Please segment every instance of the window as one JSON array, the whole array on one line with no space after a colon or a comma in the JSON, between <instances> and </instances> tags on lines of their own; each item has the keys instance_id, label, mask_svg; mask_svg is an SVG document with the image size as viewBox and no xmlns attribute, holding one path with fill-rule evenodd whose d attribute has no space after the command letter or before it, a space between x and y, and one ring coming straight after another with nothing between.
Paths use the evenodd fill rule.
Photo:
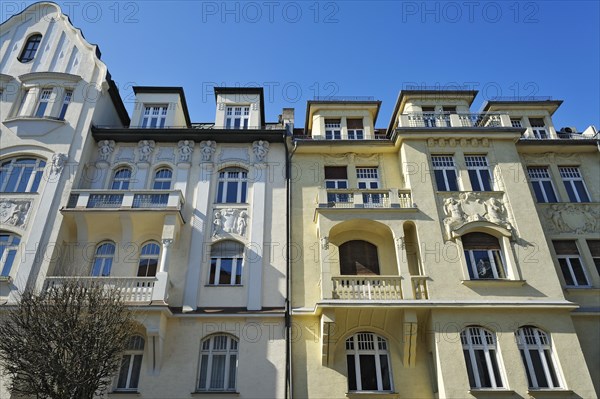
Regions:
<instances>
[{"instance_id":1,"label":"window","mask_svg":"<svg viewBox=\"0 0 600 399\"><path fill-rule=\"evenodd\" d=\"M142 122L142 128L164 128L165 124L168 107L165 103L161 105L149 105L145 106L144 111Z\"/></svg>"},{"instance_id":2,"label":"window","mask_svg":"<svg viewBox=\"0 0 600 399\"><path fill-rule=\"evenodd\" d=\"M128 190L129 188L131 177L131 169L127 167L119 169L115 171L111 187L111 189L116 190Z\"/></svg>"},{"instance_id":3,"label":"window","mask_svg":"<svg viewBox=\"0 0 600 399\"><path fill-rule=\"evenodd\" d=\"M30 36L27 41L18 59L21 62L25 63L31 61L35 56L42 38L42 34L35 34Z\"/></svg>"},{"instance_id":4,"label":"window","mask_svg":"<svg viewBox=\"0 0 600 399\"><path fill-rule=\"evenodd\" d=\"M64 120L67 110L72 98L73 91L69 90L66 90L64 96L63 101L60 112L58 116L59 121L60 120Z\"/></svg>"},{"instance_id":5,"label":"window","mask_svg":"<svg viewBox=\"0 0 600 399\"><path fill-rule=\"evenodd\" d=\"M93 260L92 269L91 275L93 276L100 277L98 276L104 277L109 276L111 271L113 261L115 253L115 244L112 242L106 242L99 245L96 249L95 256Z\"/></svg>"},{"instance_id":6,"label":"window","mask_svg":"<svg viewBox=\"0 0 600 399\"><path fill-rule=\"evenodd\" d=\"M219 171L219 179L217 191L217 203L245 203L247 194L247 178L248 174L245 169L237 168L227 168Z\"/></svg>"},{"instance_id":7,"label":"window","mask_svg":"<svg viewBox=\"0 0 600 399\"><path fill-rule=\"evenodd\" d=\"M28 158L13 158L2 162L0 168L0 192L7 193L37 192L43 175L46 162L40 159Z\"/></svg>"},{"instance_id":8,"label":"window","mask_svg":"<svg viewBox=\"0 0 600 399\"><path fill-rule=\"evenodd\" d=\"M457 174L453 158L451 155L442 155L438 156L432 156L432 163L438 191L458 191Z\"/></svg>"},{"instance_id":9,"label":"window","mask_svg":"<svg viewBox=\"0 0 600 399\"><path fill-rule=\"evenodd\" d=\"M472 388L503 388L503 383L497 357L497 346L495 334L481 327L475 326L470 326L461 332L461 339L465 361L467 368L469 383Z\"/></svg>"},{"instance_id":10,"label":"window","mask_svg":"<svg viewBox=\"0 0 600 399\"><path fill-rule=\"evenodd\" d=\"M325 122L325 135L327 140L331 140L335 139L337 140L341 139L341 122L339 119L333 120L335 119L326 119Z\"/></svg>"},{"instance_id":11,"label":"window","mask_svg":"<svg viewBox=\"0 0 600 399\"><path fill-rule=\"evenodd\" d=\"M516 128L520 128L522 127L522 123L520 118L512 118L510 119L511 123L511 126Z\"/></svg>"},{"instance_id":12,"label":"window","mask_svg":"<svg viewBox=\"0 0 600 399\"><path fill-rule=\"evenodd\" d=\"M534 389L545 388L560 388L561 384L555 367L552 350L549 338L547 334L538 328L531 326L525 326L518 329L516 334L517 342L526 371L529 387Z\"/></svg>"},{"instance_id":13,"label":"window","mask_svg":"<svg viewBox=\"0 0 600 399\"><path fill-rule=\"evenodd\" d=\"M9 277L11 269L18 251L18 247L20 243L20 237L14 234L7 232L0 232L0 276L5 277Z\"/></svg>"},{"instance_id":14,"label":"window","mask_svg":"<svg viewBox=\"0 0 600 399\"><path fill-rule=\"evenodd\" d=\"M214 285L241 285L244 246L242 244L234 241L222 241L211 246L211 260L209 280L209 284Z\"/></svg>"},{"instance_id":15,"label":"window","mask_svg":"<svg viewBox=\"0 0 600 399\"><path fill-rule=\"evenodd\" d=\"M346 166L325 166L324 170L325 176L325 187L328 189L348 189L347 168ZM350 193L341 193L327 192L328 202L339 203L350 203Z\"/></svg>"},{"instance_id":16,"label":"window","mask_svg":"<svg viewBox=\"0 0 600 399\"><path fill-rule=\"evenodd\" d=\"M506 278L506 274L501 252L501 248L497 238L485 233L468 233L461 237L463 247L470 279L502 279Z\"/></svg>"},{"instance_id":17,"label":"window","mask_svg":"<svg viewBox=\"0 0 600 399\"><path fill-rule=\"evenodd\" d=\"M43 117L47 108L49 102L52 94L52 89L43 89L40 94L36 110L34 115L37 117Z\"/></svg>"},{"instance_id":18,"label":"window","mask_svg":"<svg viewBox=\"0 0 600 399\"><path fill-rule=\"evenodd\" d=\"M346 352L348 376L348 387L349 391L392 391L391 368L387 341L383 338L375 334L366 332L362 332L354 335L346 340Z\"/></svg>"},{"instance_id":19,"label":"window","mask_svg":"<svg viewBox=\"0 0 600 399\"><path fill-rule=\"evenodd\" d=\"M168 168L161 168L156 171L154 179L153 189L164 190L170 190L171 188L172 174L172 170Z\"/></svg>"},{"instance_id":20,"label":"window","mask_svg":"<svg viewBox=\"0 0 600 399\"><path fill-rule=\"evenodd\" d=\"M138 386L145 343L144 338L138 335L135 335L130 338L127 348L122 358L116 388L119 391L137 391Z\"/></svg>"},{"instance_id":21,"label":"window","mask_svg":"<svg viewBox=\"0 0 600 399\"><path fill-rule=\"evenodd\" d=\"M341 275L379 275L380 273L377 248L375 245L363 240L354 240L343 243L339 247L340 269Z\"/></svg>"},{"instance_id":22,"label":"window","mask_svg":"<svg viewBox=\"0 0 600 399\"><path fill-rule=\"evenodd\" d=\"M353 140L360 140L364 139L364 134L363 119L347 119L348 139Z\"/></svg>"},{"instance_id":23,"label":"window","mask_svg":"<svg viewBox=\"0 0 600 399\"><path fill-rule=\"evenodd\" d=\"M250 106L231 106L226 108L226 129L248 129Z\"/></svg>"},{"instance_id":24,"label":"window","mask_svg":"<svg viewBox=\"0 0 600 399\"><path fill-rule=\"evenodd\" d=\"M149 242L144 245L141 250L139 262L138 267L137 277L151 277L156 276L159 261L160 247L158 243L154 242Z\"/></svg>"},{"instance_id":25,"label":"window","mask_svg":"<svg viewBox=\"0 0 600 399\"><path fill-rule=\"evenodd\" d=\"M595 266L597 270L598 274L600 274L600 240L587 240L587 244L592 256Z\"/></svg>"},{"instance_id":26,"label":"window","mask_svg":"<svg viewBox=\"0 0 600 399\"><path fill-rule=\"evenodd\" d=\"M590 198L578 167L559 167L560 174L568 194L571 202L590 202Z\"/></svg>"},{"instance_id":27,"label":"window","mask_svg":"<svg viewBox=\"0 0 600 399\"><path fill-rule=\"evenodd\" d=\"M557 257L567 287L575 287L582 286L589 287L590 285L584 269L584 265L580 257L577 245L575 241L553 241L553 244Z\"/></svg>"},{"instance_id":28,"label":"window","mask_svg":"<svg viewBox=\"0 0 600 399\"><path fill-rule=\"evenodd\" d=\"M201 348L198 384L198 391L236 391L237 364L238 354L238 340L228 335L214 335L202 341Z\"/></svg>"},{"instance_id":29,"label":"window","mask_svg":"<svg viewBox=\"0 0 600 399\"><path fill-rule=\"evenodd\" d=\"M473 192L474 191L492 191L492 185L491 176L487 159L485 155L471 155L469 156L465 156L466 165L468 172Z\"/></svg>"},{"instance_id":30,"label":"window","mask_svg":"<svg viewBox=\"0 0 600 399\"><path fill-rule=\"evenodd\" d=\"M550 175L547 167L528 167L528 175L537 200L540 203L558 202Z\"/></svg>"},{"instance_id":31,"label":"window","mask_svg":"<svg viewBox=\"0 0 600 399\"><path fill-rule=\"evenodd\" d=\"M361 189L378 189L379 185L378 168L374 167L360 168L356 168L358 188ZM383 205L384 199L384 193L362 193L364 207L378 207Z\"/></svg>"},{"instance_id":32,"label":"window","mask_svg":"<svg viewBox=\"0 0 600 399\"><path fill-rule=\"evenodd\" d=\"M532 128L533 136L538 139L544 139L548 138L544 120L543 118L529 118L529 121Z\"/></svg>"}]
</instances>

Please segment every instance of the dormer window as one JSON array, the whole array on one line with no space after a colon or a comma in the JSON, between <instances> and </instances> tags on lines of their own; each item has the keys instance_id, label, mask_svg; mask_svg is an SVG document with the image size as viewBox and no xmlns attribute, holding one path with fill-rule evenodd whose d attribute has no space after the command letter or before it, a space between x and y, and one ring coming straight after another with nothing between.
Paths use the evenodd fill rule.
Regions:
<instances>
[{"instance_id":1,"label":"dormer window","mask_svg":"<svg viewBox=\"0 0 600 399\"><path fill-rule=\"evenodd\" d=\"M230 106L226 108L226 129L248 129L250 106Z\"/></svg>"},{"instance_id":2,"label":"dormer window","mask_svg":"<svg viewBox=\"0 0 600 399\"><path fill-rule=\"evenodd\" d=\"M341 121L338 119L326 119L325 122L325 138L328 140L337 140L341 139Z\"/></svg>"},{"instance_id":3,"label":"dormer window","mask_svg":"<svg viewBox=\"0 0 600 399\"><path fill-rule=\"evenodd\" d=\"M535 138L540 139L544 139L548 138L548 136L544 120L543 118L529 118L529 121L532 129L533 135Z\"/></svg>"},{"instance_id":4,"label":"dormer window","mask_svg":"<svg viewBox=\"0 0 600 399\"><path fill-rule=\"evenodd\" d=\"M347 119L348 137L349 140L360 140L364 139L364 128L362 119Z\"/></svg>"},{"instance_id":5,"label":"dormer window","mask_svg":"<svg viewBox=\"0 0 600 399\"><path fill-rule=\"evenodd\" d=\"M165 124L168 107L166 104L161 104L159 105L146 105L144 109L142 124L142 128L164 128Z\"/></svg>"},{"instance_id":6,"label":"dormer window","mask_svg":"<svg viewBox=\"0 0 600 399\"><path fill-rule=\"evenodd\" d=\"M20 62L25 63L30 61L34 59L42 38L42 34L35 34L30 36L27 41L18 59Z\"/></svg>"}]
</instances>

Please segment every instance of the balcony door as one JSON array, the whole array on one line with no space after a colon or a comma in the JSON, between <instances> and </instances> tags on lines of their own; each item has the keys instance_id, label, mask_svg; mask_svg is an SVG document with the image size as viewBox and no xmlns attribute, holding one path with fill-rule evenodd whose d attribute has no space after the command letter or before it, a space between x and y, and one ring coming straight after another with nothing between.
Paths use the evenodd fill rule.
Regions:
<instances>
[{"instance_id":1,"label":"balcony door","mask_svg":"<svg viewBox=\"0 0 600 399\"><path fill-rule=\"evenodd\" d=\"M361 240L353 240L340 245L339 249L340 263L340 270L342 275L378 275L380 274L377 250L376 246L368 242Z\"/></svg>"}]
</instances>

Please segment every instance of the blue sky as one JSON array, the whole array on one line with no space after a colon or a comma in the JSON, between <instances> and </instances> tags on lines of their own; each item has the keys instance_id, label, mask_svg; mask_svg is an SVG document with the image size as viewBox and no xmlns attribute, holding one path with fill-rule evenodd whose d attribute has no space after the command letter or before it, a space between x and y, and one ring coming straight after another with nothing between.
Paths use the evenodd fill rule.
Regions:
<instances>
[{"instance_id":1,"label":"blue sky","mask_svg":"<svg viewBox=\"0 0 600 399\"><path fill-rule=\"evenodd\" d=\"M551 96L565 101L554 117L556 127L575 126L581 130L592 124L600 128L600 2L594 1L286 1L134 1L58 2L89 41L100 46L102 57L118 85L128 110L132 108L131 85L184 86L192 122L213 121L215 108L212 87L216 85L237 86L265 86L267 121L274 121L283 107L296 107L296 126L303 126L306 101L316 96L371 96L383 102L377 126L387 127L399 90L411 84L446 87L467 86L481 91L472 108L477 111L484 100L497 96ZM2 21L31 2L2 1Z\"/></svg>"}]
</instances>

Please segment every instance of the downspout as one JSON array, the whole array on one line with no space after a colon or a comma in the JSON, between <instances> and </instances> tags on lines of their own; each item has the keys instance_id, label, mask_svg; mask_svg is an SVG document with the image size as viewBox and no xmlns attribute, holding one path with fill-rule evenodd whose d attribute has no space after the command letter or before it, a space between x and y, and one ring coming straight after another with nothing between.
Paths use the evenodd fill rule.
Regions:
<instances>
[{"instance_id":1,"label":"downspout","mask_svg":"<svg viewBox=\"0 0 600 399\"><path fill-rule=\"evenodd\" d=\"M290 399L293 397L292 384L292 348L291 335L292 331L291 318L291 257L292 253L291 244L291 205L292 201L291 182L291 160L295 152L297 144L294 141L294 147L291 153L288 147L288 139L293 142L292 133L293 135L293 124L288 123L286 126L286 133L284 138L286 161L286 242L287 246L286 257L286 285L285 308L285 328L286 350L286 363L285 386L285 399Z\"/></svg>"}]
</instances>

